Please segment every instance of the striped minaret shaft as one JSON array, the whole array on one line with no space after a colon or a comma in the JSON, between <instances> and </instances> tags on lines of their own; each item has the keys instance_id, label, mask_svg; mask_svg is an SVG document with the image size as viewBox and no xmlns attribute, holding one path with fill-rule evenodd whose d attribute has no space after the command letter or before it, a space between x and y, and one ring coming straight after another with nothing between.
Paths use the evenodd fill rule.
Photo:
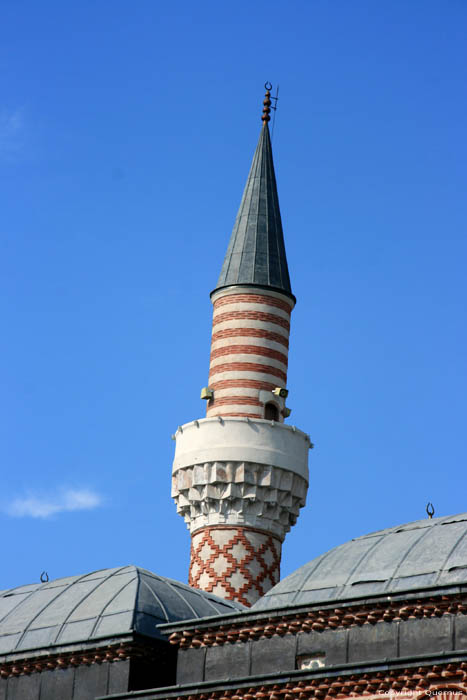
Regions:
<instances>
[{"instance_id":1,"label":"striped minaret shaft","mask_svg":"<svg viewBox=\"0 0 467 700\"><path fill-rule=\"evenodd\" d=\"M291 298L271 290L267 290L230 287L213 293L213 321L209 378L209 387L215 393L207 405L207 416L232 416L256 418L274 418L283 422L284 399L272 393L275 388L286 388L287 377L290 319L293 303Z\"/></svg>"},{"instance_id":2,"label":"striped minaret shaft","mask_svg":"<svg viewBox=\"0 0 467 700\"><path fill-rule=\"evenodd\" d=\"M286 405L290 316L295 303L290 284L268 125L271 99L268 89L264 100L263 125L217 286L211 295L213 306L213 323L208 387L203 388L202 397L208 400L206 418L181 426L177 429L172 492L179 513L184 517L192 536L189 584L250 606L279 581L282 542L305 502L308 485L308 460L309 436L283 421L291 412Z\"/></svg>"}]
</instances>

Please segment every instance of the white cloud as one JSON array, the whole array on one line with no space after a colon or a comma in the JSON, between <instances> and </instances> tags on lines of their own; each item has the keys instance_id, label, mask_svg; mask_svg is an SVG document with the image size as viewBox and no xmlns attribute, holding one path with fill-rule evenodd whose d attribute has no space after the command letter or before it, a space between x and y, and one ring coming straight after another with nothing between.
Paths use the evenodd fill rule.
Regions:
<instances>
[{"instance_id":1,"label":"white cloud","mask_svg":"<svg viewBox=\"0 0 467 700\"><path fill-rule=\"evenodd\" d=\"M22 110L18 109L14 110L8 110L4 108L0 110L0 154L6 155L14 153L22 149L23 143L22 138L24 134L24 122Z\"/></svg>"},{"instance_id":2,"label":"white cloud","mask_svg":"<svg viewBox=\"0 0 467 700\"><path fill-rule=\"evenodd\" d=\"M65 489L53 496L46 496L29 495L23 498L16 499L4 509L9 516L18 517L47 518L58 513L65 512L94 509L102 504L102 500L99 494L89 489Z\"/></svg>"}]
</instances>

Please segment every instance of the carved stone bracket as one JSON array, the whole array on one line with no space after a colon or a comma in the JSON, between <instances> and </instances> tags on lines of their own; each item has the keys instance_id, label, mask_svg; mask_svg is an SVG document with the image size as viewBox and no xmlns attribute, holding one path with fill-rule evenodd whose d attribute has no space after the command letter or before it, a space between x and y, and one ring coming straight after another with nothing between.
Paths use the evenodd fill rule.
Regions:
<instances>
[{"instance_id":1,"label":"carved stone bracket","mask_svg":"<svg viewBox=\"0 0 467 700\"><path fill-rule=\"evenodd\" d=\"M173 475L172 494L177 506L177 512L184 517L186 523L192 533L201 528L214 525L239 525L262 529L273 534L283 541L285 535L296 522L300 510L305 504L308 485L306 480L298 474L288 470L273 466L249 462L231 461L216 461L179 468Z\"/></svg>"}]
</instances>

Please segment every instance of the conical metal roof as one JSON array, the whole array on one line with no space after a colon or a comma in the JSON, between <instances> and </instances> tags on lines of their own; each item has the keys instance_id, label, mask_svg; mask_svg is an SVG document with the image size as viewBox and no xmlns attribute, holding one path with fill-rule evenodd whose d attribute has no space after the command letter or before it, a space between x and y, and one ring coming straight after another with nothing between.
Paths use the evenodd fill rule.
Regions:
<instances>
[{"instance_id":1,"label":"conical metal roof","mask_svg":"<svg viewBox=\"0 0 467 700\"><path fill-rule=\"evenodd\" d=\"M238 285L255 286L277 290L289 296L295 301L291 288L286 256L270 137L267 121L264 121L255 153L219 279L215 291L227 286Z\"/></svg>"}]
</instances>

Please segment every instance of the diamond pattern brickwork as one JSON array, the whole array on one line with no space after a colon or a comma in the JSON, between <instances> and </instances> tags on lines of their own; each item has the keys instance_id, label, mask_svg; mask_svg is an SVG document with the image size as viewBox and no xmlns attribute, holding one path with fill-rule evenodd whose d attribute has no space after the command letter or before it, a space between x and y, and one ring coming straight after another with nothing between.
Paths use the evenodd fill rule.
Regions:
<instances>
[{"instance_id":1,"label":"diamond pattern brickwork","mask_svg":"<svg viewBox=\"0 0 467 700\"><path fill-rule=\"evenodd\" d=\"M276 537L263 531L243 527L207 527L193 534L192 539L189 585L213 593L228 600L235 600L249 607L279 581L280 575L281 541Z\"/></svg>"}]
</instances>

